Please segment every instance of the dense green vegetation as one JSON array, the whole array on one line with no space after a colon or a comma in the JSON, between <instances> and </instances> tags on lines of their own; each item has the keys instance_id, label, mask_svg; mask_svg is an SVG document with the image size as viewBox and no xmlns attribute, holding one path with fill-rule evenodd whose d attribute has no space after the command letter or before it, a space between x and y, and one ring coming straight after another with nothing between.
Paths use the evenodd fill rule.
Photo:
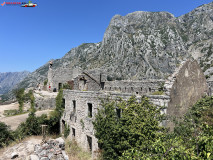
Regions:
<instances>
[{"instance_id":1,"label":"dense green vegetation","mask_svg":"<svg viewBox=\"0 0 213 160\"><path fill-rule=\"evenodd\" d=\"M5 124L4 123L0 123L0 148L8 144L12 141L16 140L20 140L26 137L26 136L37 135L41 135L41 125L44 124L48 125L48 133L53 135L55 134L59 134L60 119L63 113L63 106L62 108L63 99L62 101L63 96L63 92L64 91L60 90L56 98L56 107L54 111L50 113L50 117L44 114L39 117L36 117L35 112L36 112L35 105L35 100L32 89L28 93L23 96L25 101L30 101L31 105L31 106L28 118L27 117L26 122L20 124L18 128L14 131L11 131L9 127Z\"/></svg>"},{"instance_id":2,"label":"dense green vegetation","mask_svg":"<svg viewBox=\"0 0 213 160\"><path fill-rule=\"evenodd\" d=\"M213 97L205 97L195 104L183 118L181 121L177 122L173 132L168 132L168 129L159 126L159 121L163 120L165 116L160 114L160 109L150 104L147 98L142 97L141 102L137 102L135 98L133 97L126 102L122 100L119 102L111 101L113 102L103 102L102 104L103 108L99 110L94 122L95 134L98 139L99 146L103 153L104 159L118 159L127 160L132 159L136 160L143 159L213 159Z\"/></svg>"},{"instance_id":3,"label":"dense green vegetation","mask_svg":"<svg viewBox=\"0 0 213 160\"><path fill-rule=\"evenodd\" d=\"M4 145L8 145L12 140L13 142L14 138L13 133L10 129L5 123L1 122L0 123L0 148L6 146Z\"/></svg>"}]
</instances>

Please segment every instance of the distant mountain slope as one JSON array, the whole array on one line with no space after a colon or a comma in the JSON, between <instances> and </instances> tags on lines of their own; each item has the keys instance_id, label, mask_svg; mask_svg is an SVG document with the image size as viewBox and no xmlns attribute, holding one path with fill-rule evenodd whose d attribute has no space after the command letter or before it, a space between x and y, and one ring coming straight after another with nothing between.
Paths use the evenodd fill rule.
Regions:
<instances>
[{"instance_id":1,"label":"distant mountain slope","mask_svg":"<svg viewBox=\"0 0 213 160\"><path fill-rule=\"evenodd\" d=\"M60 59L54 60L53 65L53 69L61 67L68 67L72 68L79 67L88 72L92 72L93 73L99 71L105 73L113 79L127 79L138 80L152 78L165 78L172 73L182 60L191 57L196 58L207 76L213 76L213 49L212 45L213 41L213 2L210 3L200 6L189 13L179 17L175 17L171 14L167 12L147 12L139 11L131 13L125 16L115 15L112 19L105 33L102 41L98 43L86 43L72 49ZM47 78L48 64L46 64L29 75L17 86L20 87L25 87L34 86L39 82Z\"/></svg>"},{"instance_id":2,"label":"distant mountain slope","mask_svg":"<svg viewBox=\"0 0 213 160\"><path fill-rule=\"evenodd\" d=\"M30 72L25 71L23 72L8 72L0 73L0 94L2 94L6 93L10 90L18 83L24 79Z\"/></svg>"}]
</instances>

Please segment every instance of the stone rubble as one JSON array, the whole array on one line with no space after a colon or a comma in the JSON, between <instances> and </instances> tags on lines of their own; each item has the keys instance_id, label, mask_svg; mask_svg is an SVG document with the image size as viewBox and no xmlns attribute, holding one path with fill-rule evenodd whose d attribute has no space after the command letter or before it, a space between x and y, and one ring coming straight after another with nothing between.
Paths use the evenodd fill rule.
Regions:
<instances>
[{"instance_id":1,"label":"stone rubble","mask_svg":"<svg viewBox=\"0 0 213 160\"><path fill-rule=\"evenodd\" d=\"M45 142L47 143L42 143L42 142L41 138L35 138L33 137L28 140L21 142L11 147L9 147L4 150L0 150L0 160L8 160L12 159L17 160L69 160L69 158L66 153L65 150L65 143L63 139L64 138L50 139Z\"/></svg>"},{"instance_id":2,"label":"stone rubble","mask_svg":"<svg viewBox=\"0 0 213 160\"><path fill-rule=\"evenodd\" d=\"M49 140L45 143L40 145L40 144L35 145L34 150L34 155L30 155L30 159L28 160L38 160L36 159L43 160L69 160L69 159L64 150L65 150L65 144L64 140L60 137L60 138L53 140L55 139L51 139Z\"/></svg>"}]
</instances>

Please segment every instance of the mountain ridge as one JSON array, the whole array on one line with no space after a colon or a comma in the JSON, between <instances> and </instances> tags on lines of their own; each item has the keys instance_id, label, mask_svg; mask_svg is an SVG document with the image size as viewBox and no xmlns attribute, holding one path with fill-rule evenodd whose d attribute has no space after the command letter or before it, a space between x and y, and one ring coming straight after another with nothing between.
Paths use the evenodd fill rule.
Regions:
<instances>
[{"instance_id":1,"label":"mountain ridge","mask_svg":"<svg viewBox=\"0 0 213 160\"><path fill-rule=\"evenodd\" d=\"M53 61L53 70L57 68L68 68L72 69L79 67L83 70L89 73L101 72L104 73L113 80L119 79L130 80L155 79L164 79L169 76L182 61L191 57L192 57L198 61L207 78L211 78L213 75L213 48L211 47L213 35L213 1L212 3L201 5L190 12L181 16L177 17L167 11L157 12L137 11L124 16L118 15L113 16L104 34L102 41L98 43L84 43L77 47L73 48L61 58ZM47 77L48 63L46 63L28 76L20 83L16 86L26 88L36 86L37 83L44 81Z\"/></svg>"},{"instance_id":2,"label":"mountain ridge","mask_svg":"<svg viewBox=\"0 0 213 160\"><path fill-rule=\"evenodd\" d=\"M25 78L30 72L26 71L22 71L24 72L0 72L0 94L2 94L6 93L10 90L17 84Z\"/></svg>"}]
</instances>

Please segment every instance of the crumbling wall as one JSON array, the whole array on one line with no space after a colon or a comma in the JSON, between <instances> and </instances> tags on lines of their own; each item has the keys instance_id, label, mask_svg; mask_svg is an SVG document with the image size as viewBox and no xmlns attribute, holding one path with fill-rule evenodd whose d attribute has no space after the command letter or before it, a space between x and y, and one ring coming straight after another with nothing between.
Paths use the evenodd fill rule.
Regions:
<instances>
[{"instance_id":1,"label":"crumbling wall","mask_svg":"<svg viewBox=\"0 0 213 160\"><path fill-rule=\"evenodd\" d=\"M88 74L84 73L86 74L82 74L75 78L74 79L74 90L89 91L99 91L101 88L100 83L98 81Z\"/></svg>"},{"instance_id":2,"label":"crumbling wall","mask_svg":"<svg viewBox=\"0 0 213 160\"><path fill-rule=\"evenodd\" d=\"M161 86L162 85L163 85L165 81L163 80L156 80L132 81L127 81L121 80L123 81L119 81L115 80L117 81L106 81L104 86L104 90L107 91L115 91L123 93L130 93L144 95L148 93L154 92L158 90Z\"/></svg>"},{"instance_id":3,"label":"crumbling wall","mask_svg":"<svg viewBox=\"0 0 213 160\"><path fill-rule=\"evenodd\" d=\"M52 89L56 88L57 92L59 88L59 83L64 84L68 82L66 81L69 81L73 79L73 71L69 68L61 68L54 70L52 76L53 86L52 84Z\"/></svg>"},{"instance_id":4,"label":"crumbling wall","mask_svg":"<svg viewBox=\"0 0 213 160\"><path fill-rule=\"evenodd\" d=\"M48 76L48 82L47 87L49 91L49 86L51 86L50 92L51 90L52 92L54 88L55 88L57 92L59 88L59 84L60 82L63 86L63 84L67 83L72 80L79 75L81 71L80 70L79 68L72 69L70 68L58 68L54 70L53 69L49 67Z\"/></svg>"},{"instance_id":5,"label":"crumbling wall","mask_svg":"<svg viewBox=\"0 0 213 160\"><path fill-rule=\"evenodd\" d=\"M95 114L97 114L98 110L101 106L101 99L105 99L108 98L114 100L118 99L118 97L123 99L125 100L129 99L132 95L133 94L123 93L110 92L106 93L104 92L90 91L86 91L68 90L64 90L65 108L64 114L61 121L61 125L62 127L64 122L65 123L69 125L70 129L70 133L69 138L72 139L74 138L85 150L89 150L88 141L88 137L91 137L92 141L92 151L93 157L97 156L95 154L98 149L98 145L97 140L94 134L94 130L92 122L93 121L95 120ZM167 106L169 101L169 97L164 95L156 96L150 96L152 95L148 96L148 97L153 104L160 106ZM92 117L90 116L89 111L89 104L92 105ZM142 96L137 96L138 101L140 101L141 97ZM162 111L162 113L166 113L166 109ZM63 129L61 126L61 133ZM162 125L166 125L163 122Z\"/></svg>"},{"instance_id":6,"label":"crumbling wall","mask_svg":"<svg viewBox=\"0 0 213 160\"><path fill-rule=\"evenodd\" d=\"M56 106L55 97L56 99L57 93L50 93L46 91L36 91L34 92L35 102L35 108L38 109L44 110L45 109L54 109Z\"/></svg>"},{"instance_id":7,"label":"crumbling wall","mask_svg":"<svg viewBox=\"0 0 213 160\"><path fill-rule=\"evenodd\" d=\"M65 109L64 114L62 118L62 122L63 121L69 125L70 129L70 134L68 138L72 139L74 138L81 146L83 148L86 150L90 150L90 148L88 142L88 137L90 137L92 141L92 149L91 149L93 156L98 149L98 146L96 137L94 135L94 130L92 122L94 119L97 112L98 107L99 109L100 100L99 98L101 93L100 92L80 91L64 90L65 105ZM92 104L92 116L89 116L88 104Z\"/></svg>"},{"instance_id":8,"label":"crumbling wall","mask_svg":"<svg viewBox=\"0 0 213 160\"><path fill-rule=\"evenodd\" d=\"M170 102L168 103L168 107L167 111L168 115L177 117L181 117L187 112L188 108L196 103L202 96L207 95L208 91L208 87L207 84L206 79L197 61L193 60L189 60L181 63L180 67L176 69L174 73L166 80L165 85L166 91L166 95L170 96ZM168 126L172 128L173 128L173 124L169 122Z\"/></svg>"}]
</instances>

